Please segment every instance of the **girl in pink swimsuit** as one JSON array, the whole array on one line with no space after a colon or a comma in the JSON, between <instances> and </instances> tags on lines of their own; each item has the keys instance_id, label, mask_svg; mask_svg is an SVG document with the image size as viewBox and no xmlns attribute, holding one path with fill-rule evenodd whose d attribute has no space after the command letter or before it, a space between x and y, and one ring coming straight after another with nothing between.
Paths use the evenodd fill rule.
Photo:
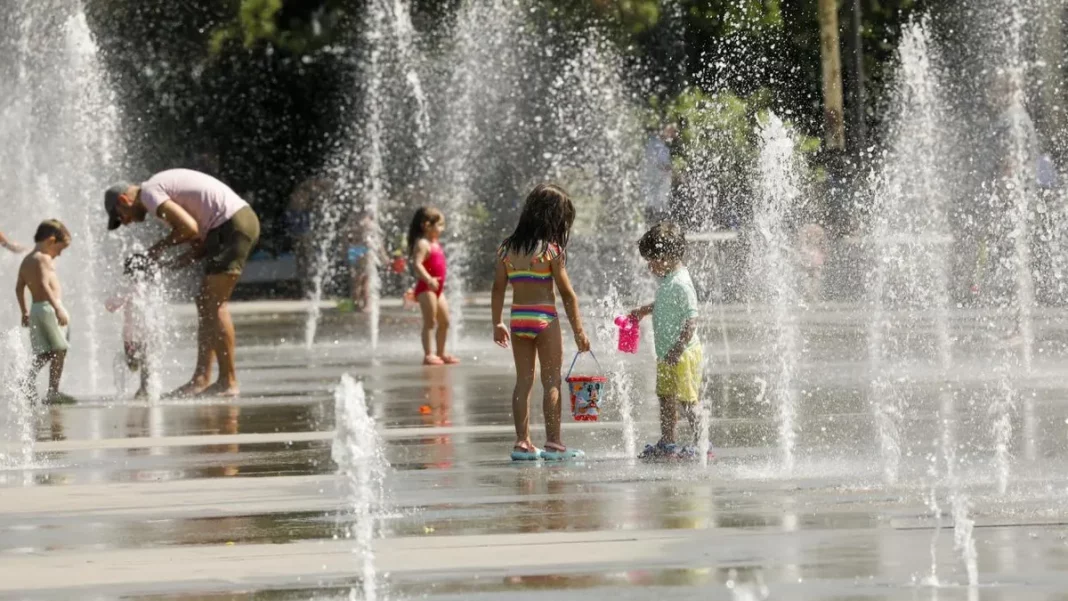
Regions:
<instances>
[{"instance_id":1,"label":"girl in pink swimsuit","mask_svg":"<svg viewBox=\"0 0 1068 601\"><path fill-rule=\"evenodd\" d=\"M418 280L414 292L423 316L422 337L425 365L454 364L460 362L457 358L445 353L449 322L449 310L446 298L442 295L447 271L447 261L439 240L445 226L444 215L433 207L420 207L414 215L409 228L408 241L412 268ZM436 353L432 351L431 343L436 337Z\"/></svg>"}]
</instances>

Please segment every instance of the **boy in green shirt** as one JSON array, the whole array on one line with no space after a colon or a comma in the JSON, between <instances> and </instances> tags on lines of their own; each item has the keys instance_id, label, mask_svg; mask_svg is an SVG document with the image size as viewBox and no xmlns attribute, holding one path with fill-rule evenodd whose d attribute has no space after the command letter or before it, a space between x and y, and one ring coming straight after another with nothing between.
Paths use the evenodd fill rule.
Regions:
<instances>
[{"instance_id":1,"label":"boy in green shirt","mask_svg":"<svg viewBox=\"0 0 1068 601\"><path fill-rule=\"evenodd\" d=\"M692 458L697 454L693 447L676 445L675 436L679 404L696 437L697 431L697 405L701 386L703 363L703 350L696 334L698 307L694 286L683 260L686 246L685 236L677 225L670 223L660 223L648 231L639 241L639 250L654 275L660 279L654 303L638 308L631 312L631 317L639 320L651 313L653 320L655 349L657 357L657 371L656 390L660 406L661 439L654 445L648 445L639 457Z\"/></svg>"}]
</instances>

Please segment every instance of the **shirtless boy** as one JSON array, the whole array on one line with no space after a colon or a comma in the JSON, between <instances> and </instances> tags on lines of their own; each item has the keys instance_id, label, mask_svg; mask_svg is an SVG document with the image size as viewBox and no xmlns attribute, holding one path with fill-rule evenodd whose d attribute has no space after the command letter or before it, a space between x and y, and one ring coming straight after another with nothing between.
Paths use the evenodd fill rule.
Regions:
<instances>
[{"instance_id":1,"label":"shirtless boy","mask_svg":"<svg viewBox=\"0 0 1068 601\"><path fill-rule=\"evenodd\" d=\"M71 243L71 234L59 220L46 220L39 225L34 237L35 247L24 259L19 268L16 292L21 313L22 326L30 328L30 337L34 358L30 371L23 384L32 399L37 400L35 385L37 375L46 363L50 363L50 372L48 393L45 404L57 404L74 402L70 397L59 392L59 385L69 344L67 333L69 318L61 303L62 289L53 263ZM25 304L25 288L29 288L33 303L28 311Z\"/></svg>"}]
</instances>

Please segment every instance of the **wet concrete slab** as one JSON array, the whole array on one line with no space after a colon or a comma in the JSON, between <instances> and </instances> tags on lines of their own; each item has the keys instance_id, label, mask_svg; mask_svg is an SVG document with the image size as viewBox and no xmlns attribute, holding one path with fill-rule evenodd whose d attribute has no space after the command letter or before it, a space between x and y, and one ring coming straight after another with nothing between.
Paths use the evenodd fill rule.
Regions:
<instances>
[{"instance_id":1,"label":"wet concrete slab","mask_svg":"<svg viewBox=\"0 0 1068 601\"><path fill-rule=\"evenodd\" d=\"M705 395L711 402L717 459L711 466L642 464L627 451L657 437L657 413L648 358L601 356L615 383L631 391L634 438L628 439L618 403L608 403L602 422L565 422L565 440L588 451L587 460L563 465L515 465L506 458L513 439L509 397L513 381L510 356L475 335L489 327L484 307L469 312L462 366L445 369L419 366L411 316L395 310L386 323L382 349L369 352L363 315L331 315L311 352L296 342L304 322L286 306L238 310L242 398L139 402L104 393L86 395L78 406L42 409L33 416L36 440L26 456L15 439L0 445L0 593L3 599L341 599L360 578L359 557L343 533L355 521L336 478L330 447L334 437L334 389L345 372L364 382L390 465L374 551L383 599L646 599L659 595L695 599L798 599L1061 599L1068 588L1068 386L1059 314L1051 312L1033 372L1013 375L1009 490L1000 492L990 405L1005 382L989 363L1006 345L958 314L960 339L980 340L961 352L949 373L929 366L918 342L915 356L885 368L900 402L899 476L895 484L884 483L861 310L828 307L804 316L805 350L800 367L796 466L788 472L781 467L776 405L762 390L768 370L749 335L759 330L759 312L728 309L722 329L737 337L728 354L712 328ZM949 398L957 409L952 426L960 486L952 489L939 474L942 430L937 408ZM979 587L966 587L968 561L954 545L954 532L973 528ZM178 344L169 353L165 383L179 383L188 348ZM953 523L952 498L963 493L969 521ZM541 441L538 392L534 391L534 439Z\"/></svg>"}]
</instances>

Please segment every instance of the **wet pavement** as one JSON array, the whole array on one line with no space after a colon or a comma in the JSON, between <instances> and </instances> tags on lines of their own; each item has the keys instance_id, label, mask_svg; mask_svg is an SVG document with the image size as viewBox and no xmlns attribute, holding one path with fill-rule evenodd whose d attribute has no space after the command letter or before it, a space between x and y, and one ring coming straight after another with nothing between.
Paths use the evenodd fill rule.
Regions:
<instances>
[{"instance_id":1,"label":"wet pavement","mask_svg":"<svg viewBox=\"0 0 1068 601\"><path fill-rule=\"evenodd\" d=\"M486 343L489 330L486 307L469 307L460 367L420 367L413 313L387 310L379 352L370 353L365 316L328 312L312 352L303 348L303 318L285 306L251 304L237 311L242 398L135 402L108 394L82 394L80 405L37 411L31 464L24 465L15 440L0 443L0 599L288 600L343 599L360 579L359 557L344 533L352 520L331 458L335 388L345 372L364 382L390 464L375 550L380 599L723 599L860 600L935 599L1051 600L1068 598L1068 394L1065 313L1045 311L1032 374L999 372L998 360L1013 352L1013 340L961 310L953 315L954 367L940 372L924 359L936 334L917 327L896 341L899 358L881 369L898 400L900 469L896 483L886 484L876 423L863 309L825 306L803 315L804 351L799 358L796 465L783 468L774 400L766 392L769 364L759 356L762 313L736 308L706 325L707 396L712 410L711 437L718 458L710 465L644 465L626 451L655 440L657 428L651 364L645 356L622 358L606 351L599 356L615 387L602 421L579 423L565 417L565 441L588 451L587 460L563 465L515 464L508 460L513 435L508 397L513 383L510 355ZM999 492L993 408L1008 393L1012 401L1008 488ZM179 342L166 357L165 385L179 384L193 349ZM960 464L954 464L958 487L947 479L939 445L948 431ZM634 402L632 439L621 422L623 392ZM978 586L967 586L969 563L976 569ZM938 416L948 402L955 410L948 423ZM603 328L599 347L607 346L612 331ZM543 442L542 428L534 426L535 443Z\"/></svg>"}]
</instances>

